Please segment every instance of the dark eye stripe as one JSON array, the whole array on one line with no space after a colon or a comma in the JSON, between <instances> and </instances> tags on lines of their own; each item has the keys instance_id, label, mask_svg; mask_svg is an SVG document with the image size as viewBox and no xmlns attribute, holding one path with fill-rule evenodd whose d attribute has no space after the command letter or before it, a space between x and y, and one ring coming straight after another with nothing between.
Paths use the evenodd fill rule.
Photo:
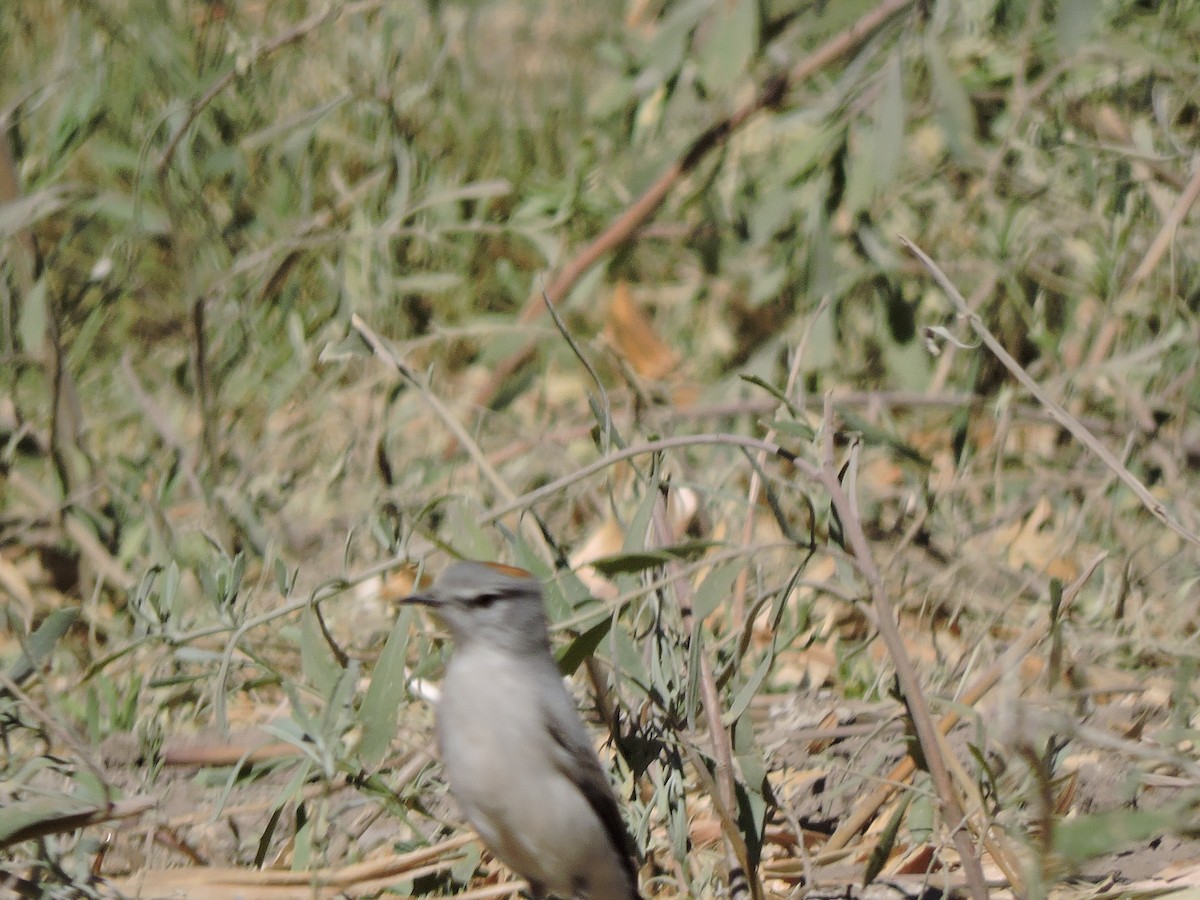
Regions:
<instances>
[{"instance_id":1,"label":"dark eye stripe","mask_svg":"<svg viewBox=\"0 0 1200 900\"><path fill-rule=\"evenodd\" d=\"M499 592L489 592L480 594L474 597L471 602L474 607L487 608L491 606L496 602L502 599L505 595Z\"/></svg>"}]
</instances>

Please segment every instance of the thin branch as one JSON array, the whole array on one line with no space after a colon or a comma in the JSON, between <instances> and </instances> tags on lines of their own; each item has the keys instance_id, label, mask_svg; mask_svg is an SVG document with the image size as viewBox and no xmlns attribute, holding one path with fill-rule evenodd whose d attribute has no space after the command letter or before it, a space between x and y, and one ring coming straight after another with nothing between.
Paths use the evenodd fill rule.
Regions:
<instances>
[{"instance_id":1,"label":"thin branch","mask_svg":"<svg viewBox=\"0 0 1200 900\"><path fill-rule=\"evenodd\" d=\"M385 0L360 0L340 7L331 6L294 25L258 48L248 66L252 67L285 46L296 42L329 21L342 15L353 14L382 6ZM172 135L157 165L157 177L161 180L165 175L184 136L203 112L221 92L248 70L244 65L234 65L224 74L215 80L210 86L192 105L183 121Z\"/></svg>"},{"instance_id":2,"label":"thin branch","mask_svg":"<svg viewBox=\"0 0 1200 900\"><path fill-rule=\"evenodd\" d=\"M846 493L839 478L832 451L833 414L831 397L827 394L824 418L823 460L820 470L820 481L825 487L842 524L844 535L853 553L856 567L869 585L876 614L876 626L889 652L924 756L947 822L951 825L953 837L969 887L975 900L987 900L988 891L976 850L963 826L966 816L948 772L937 730L917 673L906 651L899 630L895 611L884 589L880 573L876 566L860 520L855 514L855 503Z\"/></svg>"},{"instance_id":3,"label":"thin branch","mask_svg":"<svg viewBox=\"0 0 1200 900\"><path fill-rule=\"evenodd\" d=\"M1200 195L1200 155L1193 160L1194 171L1191 178L1174 206L1170 211L1138 267L1130 278L1125 288L1126 293L1135 288L1150 275L1175 237L1177 230Z\"/></svg>"},{"instance_id":4,"label":"thin branch","mask_svg":"<svg viewBox=\"0 0 1200 900\"><path fill-rule=\"evenodd\" d=\"M798 382L802 362L806 359L808 345L816 324L826 312L830 304L830 295L824 295L810 316L800 340L793 351L793 357L783 394L791 404L796 402L793 393ZM751 544L756 513L763 486L761 470L766 460L766 454L760 450L750 481L748 492L747 515L743 524L742 543ZM730 616L735 630L740 630L745 624L745 598L748 573L744 567L739 572L734 584ZM778 434L773 427L766 430L765 439L773 442Z\"/></svg>"},{"instance_id":5,"label":"thin branch","mask_svg":"<svg viewBox=\"0 0 1200 900\"><path fill-rule=\"evenodd\" d=\"M954 304L960 316L964 318L988 348L1021 385L1033 395L1055 421L1096 455L1138 498L1148 511L1180 536L1195 545L1200 546L1200 538L1181 523L1111 451L1074 416L1052 398L1007 351L986 326L980 316L971 309L961 294L939 266L910 239L901 235L900 240L922 263Z\"/></svg>"},{"instance_id":6,"label":"thin branch","mask_svg":"<svg viewBox=\"0 0 1200 900\"><path fill-rule=\"evenodd\" d=\"M574 354L591 378L599 394L604 429L601 447L604 451L608 450L612 441L613 423L610 399L600 376L570 332L548 295L543 291L542 295L546 308L558 330Z\"/></svg>"},{"instance_id":7,"label":"thin branch","mask_svg":"<svg viewBox=\"0 0 1200 900\"><path fill-rule=\"evenodd\" d=\"M734 778L733 751L729 733L722 721L723 707L709 655L701 650L690 655L700 663L699 681L702 708L715 764L715 783L711 784L709 793L719 816L731 855L745 873L754 900L761 900L763 893L761 881L751 859L745 839L738 829L736 813L737 805ZM683 576L679 562L673 559L664 565L690 644L694 646L703 640L703 634L693 614L693 599L689 582ZM652 516L656 545L669 546L677 540L669 522L665 497L660 493L655 500ZM693 751L689 753L699 778L706 782L708 773ZM734 881L731 868L730 887Z\"/></svg>"},{"instance_id":8,"label":"thin branch","mask_svg":"<svg viewBox=\"0 0 1200 900\"><path fill-rule=\"evenodd\" d=\"M584 275L607 254L629 240L656 212L676 185L712 151L725 145L733 134L761 111L778 106L790 90L853 51L897 15L914 4L916 0L885 0L878 6L784 73L771 76L747 103L697 136L646 191L616 217L594 240L567 262L545 291L551 302L560 302ZM513 372L528 359L533 351L531 344L497 364L491 378L474 400L478 405L486 406ZM541 291L535 291L521 311L518 321L529 322L541 312ZM452 444L446 451L446 456L454 452Z\"/></svg>"},{"instance_id":9,"label":"thin branch","mask_svg":"<svg viewBox=\"0 0 1200 900\"><path fill-rule=\"evenodd\" d=\"M108 880L107 884L125 893L137 896L202 896L220 898L231 897L300 896L325 897L339 891L360 895L384 890L403 878L414 879L443 871L459 860L451 855L476 838L473 834L463 834L440 843L409 852L337 867L325 867L306 870L203 867L163 869L142 869L130 875ZM504 896L523 886L524 882L511 882L494 888L456 895L462 897Z\"/></svg>"},{"instance_id":10,"label":"thin branch","mask_svg":"<svg viewBox=\"0 0 1200 900\"><path fill-rule=\"evenodd\" d=\"M351 315L351 325L371 348L375 355L416 389L460 446L464 447L475 464L500 495L511 504L517 500L516 495L485 457L481 449L445 405L397 354L358 314Z\"/></svg>"},{"instance_id":11,"label":"thin branch","mask_svg":"<svg viewBox=\"0 0 1200 900\"><path fill-rule=\"evenodd\" d=\"M515 511L535 505L565 488L621 461L645 454L693 446L727 445L759 450L789 461L810 479L819 480L817 469L788 450L774 443L750 437L733 434L713 433L708 434L676 436L619 449L537 489L515 498L505 505L494 508L482 516L481 523L486 524L496 521Z\"/></svg>"}]
</instances>

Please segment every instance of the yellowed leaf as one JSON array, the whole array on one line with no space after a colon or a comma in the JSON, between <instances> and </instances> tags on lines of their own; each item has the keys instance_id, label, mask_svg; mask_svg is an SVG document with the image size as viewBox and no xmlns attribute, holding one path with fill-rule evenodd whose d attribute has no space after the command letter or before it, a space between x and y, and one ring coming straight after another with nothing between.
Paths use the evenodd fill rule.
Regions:
<instances>
[{"instance_id":1,"label":"yellowed leaf","mask_svg":"<svg viewBox=\"0 0 1200 900\"><path fill-rule=\"evenodd\" d=\"M620 523L610 514L570 556L570 563L576 574L594 596L602 600L610 600L615 598L618 592L615 584L602 576L589 562L619 553L624 545L625 535Z\"/></svg>"},{"instance_id":2,"label":"yellowed leaf","mask_svg":"<svg viewBox=\"0 0 1200 900\"><path fill-rule=\"evenodd\" d=\"M1008 565L1017 570L1025 566L1064 581L1072 581L1079 573L1079 565L1072 559L1060 556L1056 552L1064 542L1053 522L1053 510L1048 499L1042 496L1024 521L1011 524L997 533L994 539L995 546L1007 548Z\"/></svg>"},{"instance_id":3,"label":"yellowed leaf","mask_svg":"<svg viewBox=\"0 0 1200 900\"><path fill-rule=\"evenodd\" d=\"M660 338L646 314L634 301L628 285L624 282L619 282L614 290L609 308L606 333L618 351L630 364L638 374L651 379L661 379L670 373L678 364L678 355Z\"/></svg>"}]
</instances>

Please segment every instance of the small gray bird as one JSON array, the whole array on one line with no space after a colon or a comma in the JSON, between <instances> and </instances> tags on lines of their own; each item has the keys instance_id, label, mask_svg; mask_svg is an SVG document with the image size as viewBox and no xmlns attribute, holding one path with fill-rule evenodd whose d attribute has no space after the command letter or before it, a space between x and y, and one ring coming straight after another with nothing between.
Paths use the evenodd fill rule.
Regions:
<instances>
[{"instance_id":1,"label":"small gray bird","mask_svg":"<svg viewBox=\"0 0 1200 900\"><path fill-rule=\"evenodd\" d=\"M429 590L406 597L405 602L427 605L449 629L455 646L446 670L437 711L437 736L446 779L465 815L492 853L529 883L534 900L547 894L592 900L632 900L639 897L633 845L618 808L616 798L553 657L540 585L527 571L503 565L469 561L449 565Z\"/></svg>"}]
</instances>

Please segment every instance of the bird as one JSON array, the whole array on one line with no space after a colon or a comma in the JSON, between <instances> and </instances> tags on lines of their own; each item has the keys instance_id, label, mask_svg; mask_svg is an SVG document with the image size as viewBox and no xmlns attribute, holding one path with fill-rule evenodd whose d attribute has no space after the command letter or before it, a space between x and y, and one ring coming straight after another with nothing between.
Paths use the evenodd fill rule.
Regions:
<instances>
[{"instance_id":1,"label":"bird","mask_svg":"<svg viewBox=\"0 0 1200 900\"><path fill-rule=\"evenodd\" d=\"M436 734L443 770L452 796L492 854L527 882L534 900L550 895L573 900L641 900L637 884L636 850L620 811L616 796L552 654L541 583L528 572L512 566L480 561L458 561L448 566L428 589L406 597L404 602L426 607L449 629L452 645L436 709Z\"/></svg>"}]
</instances>

